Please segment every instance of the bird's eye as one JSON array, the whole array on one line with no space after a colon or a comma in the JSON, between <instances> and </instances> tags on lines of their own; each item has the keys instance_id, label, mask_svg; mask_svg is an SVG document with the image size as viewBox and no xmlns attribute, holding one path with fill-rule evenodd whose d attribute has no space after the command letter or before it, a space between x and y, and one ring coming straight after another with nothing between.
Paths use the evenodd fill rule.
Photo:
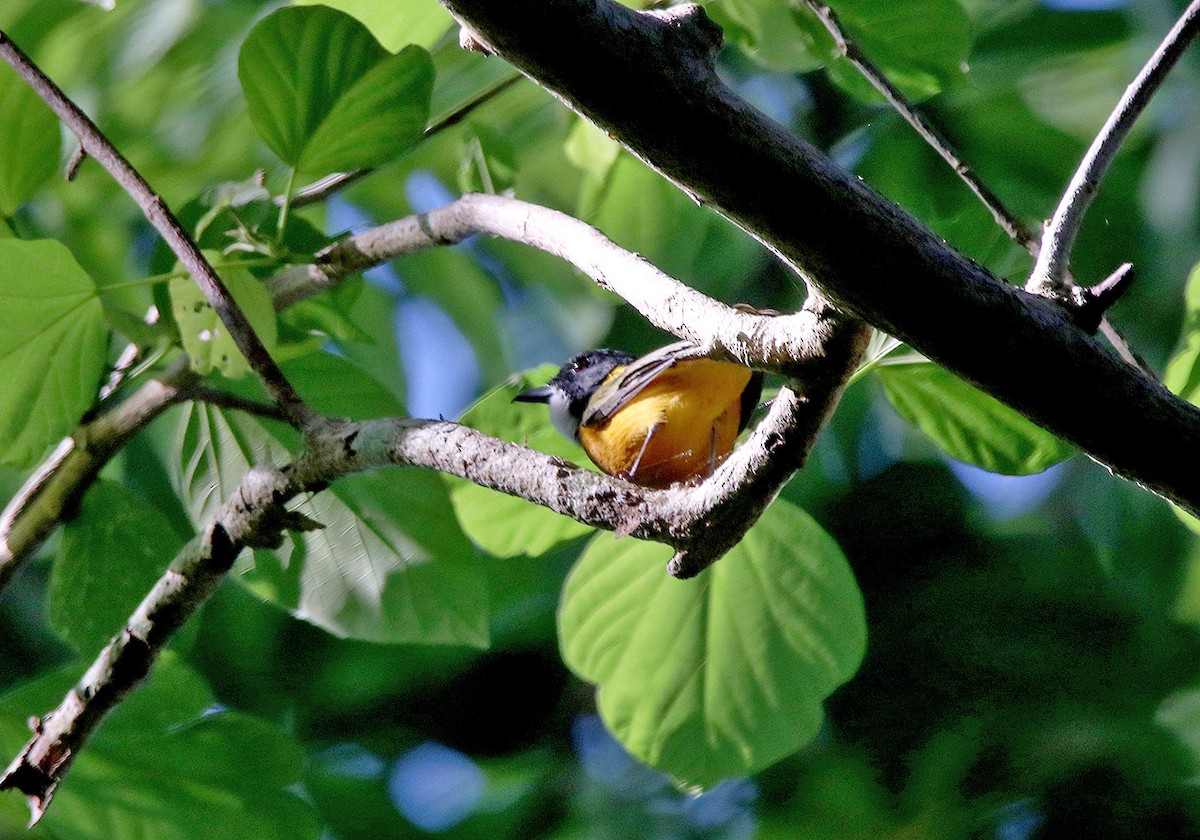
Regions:
<instances>
[{"instance_id":1,"label":"bird's eye","mask_svg":"<svg viewBox=\"0 0 1200 840\"><path fill-rule=\"evenodd\" d=\"M571 372L577 372L582 371L590 366L590 360L585 357L574 360L571 365Z\"/></svg>"}]
</instances>

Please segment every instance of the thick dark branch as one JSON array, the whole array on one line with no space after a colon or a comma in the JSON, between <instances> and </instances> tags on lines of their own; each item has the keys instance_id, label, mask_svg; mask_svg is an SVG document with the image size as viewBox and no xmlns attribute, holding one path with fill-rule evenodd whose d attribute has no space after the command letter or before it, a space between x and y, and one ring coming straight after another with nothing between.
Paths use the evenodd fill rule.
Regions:
<instances>
[{"instance_id":1,"label":"thick dark branch","mask_svg":"<svg viewBox=\"0 0 1200 840\"><path fill-rule=\"evenodd\" d=\"M956 252L911 217L745 103L721 83L712 65L721 34L697 6L680 6L664 12L638 13L609 0L440 0L501 55L552 90L702 202L716 206L799 269L836 302L1072 442L1109 468L1200 514L1200 475L1191 466L1200 455L1200 412L1110 354L1102 344L1078 328L1060 307L1011 287Z\"/></svg>"},{"instance_id":2,"label":"thick dark branch","mask_svg":"<svg viewBox=\"0 0 1200 840\"><path fill-rule=\"evenodd\" d=\"M1021 219L1008 208L1001 200L955 152L950 142L934 123L907 102L904 96L843 31L839 20L833 10L817 0L801 0L814 12L830 34L842 55L885 99L889 104L948 165L991 214L998 227L1037 260L1041 250L1041 238ZM1077 322L1093 333L1099 328L1122 358L1146 373L1151 373L1144 363L1130 348L1127 342L1107 321L1102 309L1099 324L1093 321L1094 307L1086 313L1075 310ZM1067 272L1061 280L1074 296L1078 289Z\"/></svg>"},{"instance_id":3,"label":"thick dark branch","mask_svg":"<svg viewBox=\"0 0 1200 840\"><path fill-rule=\"evenodd\" d=\"M164 202L83 111L63 93L5 33L0 30L0 56L49 106L78 139L82 150L104 167L137 204L201 289L251 367L263 380L269 392L291 423L301 426L312 417L312 412L303 402L269 354L241 309L212 267Z\"/></svg>"}]
</instances>

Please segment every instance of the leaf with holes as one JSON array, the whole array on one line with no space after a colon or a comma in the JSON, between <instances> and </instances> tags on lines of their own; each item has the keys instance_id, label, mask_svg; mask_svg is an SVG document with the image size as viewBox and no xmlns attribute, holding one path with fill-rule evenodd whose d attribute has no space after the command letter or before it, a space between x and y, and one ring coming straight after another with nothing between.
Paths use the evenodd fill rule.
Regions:
<instances>
[{"instance_id":1,"label":"leaf with holes","mask_svg":"<svg viewBox=\"0 0 1200 840\"><path fill-rule=\"evenodd\" d=\"M856 671L866 646L863 600L840 548L804 511L778 500L732 551L695 579L679 582L663 570L672 550L664 546L601 534L587 547L565 584L559 616L560 644L565 662L582 678L598 683L598 707L604 722L632 754L687 784L708 787L725 778L752 773L795 751L816 734L822 720L822 700Z\"/></svg>"},{"instance_id":2,"label":"leaf with holes","mask_svg":"<svg viewBox=\"0 0 1200 840\"><path fill-rule=\"evenodd\" d=\"M173 315L179 327L182 343L189 356L193 370L204 375L216 370L230 378L237 378L250 373L250 367L227 328L192 278L176 276L171 279L169 287ZM221 278L249 321L251 326L269 352L274 347L277 337L277 323L270 295L263 283L244 268L232 267L221 271Z\"/></svg>"},{"instance_id":3,"label":"leaf with holes","mask_svg":"<svg viewBox=\"0 0 1200 840\"><path fill-rule=\"evenodd\" d=\"M66 435L97 397L107 341L102 309L94 282L63 244L51 240L29 241L0 238L0 383L0 463L24 467L35 462L49 446Z\"/></svg>"}]
</instances>

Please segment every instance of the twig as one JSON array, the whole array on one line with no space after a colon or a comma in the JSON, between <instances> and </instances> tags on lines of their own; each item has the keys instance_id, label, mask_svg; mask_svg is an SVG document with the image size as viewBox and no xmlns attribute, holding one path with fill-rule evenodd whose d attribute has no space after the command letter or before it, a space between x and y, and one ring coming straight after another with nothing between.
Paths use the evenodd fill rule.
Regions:
<instances>
[{"instance_id":1,"label":"twig","mask_svg":"<svg viewBox=\"0 0 1200 840\"><path fill-rule=\"evenodd\" d=\"M71 182L76 178L79 169L87 157L87 152L81 145L76 147L66 165L64 172L65 181Z\"/></svg>"},{"instance_id":2,"label":"twig","mask_svg":"<svg viewBox=\"0 0 1200 840\"><path fill-rule=\"evenodd\" d=\"M910 106L903 94L869 59L855 43L847 37L835 12L819 0L801 0L816 15L833 39L839 52L886 100L899 115L937 152L992 215L996 223L1016 242L1036 257L1038 246L1038 237L1026 223L1008 209L1000 199L977 177L972 169L956 155L949 140L930 120Z\"/></svg>"},{"instance_id":3,"label":"twig","mask_svg":"<svg viewBox=\"0 0 1200 840\"><path fill-rule=\"evenodd\" d=\"M1127 89L1085 155L1074 174L1043 236L1041 252L1026 286L1028 292L1049 297L1063 297L1068 291L1064 278L1068 267L1071 250L1084 216L1098 190L1099 184L1131 128L1180 56L1200 30L1200 0L1193 0Z\"/></svg>"},{"instance_id":4,"label":"twig","mask_svg":"<svg viewBox=\"0 0 1200 840\"><path fill-rule=\"evenodd\" d=\"M117 390L124 381L128 373L134 366L141 356L141 348L135 343L129 343L124 349L116 361L105 384L100 388L99 395L101 404Z\"/></svg>"},{"instance_id":5,"label":"twig","mask_svg":"<svg viewBox=\"0 0 1200 840\"><path fill-rule=\"evenodd\" d=\"M83 150L105 168L137 204L198 285L254 371L261 377L269 392L293 425L301 427L313 417L313 412L303 402L263 345L242 310L199 249L186 233L165 203L82 110L70 100L4 32L0 30L0 55L47 104L77 137Z\"/></svg>"},{"instance_id":6,"label":"twig","mask_svg":"<svg viewBox=\"0 0 1200 840\"><path fill-rule=\"evenodd\" d=\"M304 206L322 201L374 172L374 168L366 168L344 173L334 173L301 188L293 194L291 204L293 208ZM426 128L422 136L426 139L461 122L474 110L507 90L523 78L520 74L515 74L495 85L436 122ZM279 196L275 198L276 204L282 204L285 197Z\"/></svg>"},{"instance_id":7,"label":"twig","mask_svg":"<svg viewBox=\"0 0 1200 840\"><path fill-rule=\"evenodd\" d=\"M243 412L254 416L286 422L286 418L277 405L247 398L198 384L181 391L179 401L197 401L220 407Z\"/></svg>"}]
</instances>

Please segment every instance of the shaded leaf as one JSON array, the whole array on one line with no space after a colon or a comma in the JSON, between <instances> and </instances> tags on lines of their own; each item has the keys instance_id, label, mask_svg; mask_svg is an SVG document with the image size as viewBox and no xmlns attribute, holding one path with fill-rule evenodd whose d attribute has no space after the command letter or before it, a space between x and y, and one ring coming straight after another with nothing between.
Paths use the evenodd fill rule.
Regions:
<instances>
[{"instance_id":1,"label":"shaded leaf","mask_svg":"<svg viewBox=\"0 0 1200 840\"><path fill-rule=\"evenodd\" d=\"M971 36L970 20L958 0L900 0L883 4L870 0L829 0L847 36L862 49L873 64L909 98L926 98L963 75ZM834 81L852 94L870 101L879 96L860 75L840 58L830 35L815 14L799 4L782 0L723 0L706 4L706 9L725 30L728 38L761 64L779 71L804 72L826 65Z\"/></svg>"},{"instance_id":2,"label":"shaded leaf","mask_svg":"<svg viewBox=\"0 0 1200 840\"><path fill-rule=\"evenodd\" d=\"M107 338L104 328L104 318L94 282L62 244L51 240L29 241L0 238L0 383L0 463L22 466L32 464L48 446L66 435L96 398L103 367Z\"/></svg>"},{"instance_id":3,"label":"shaded leaf","mask_svg":"<svg viewBox=\"0 0 1200 840\"><path fill-rule=\"evenodd\" d=\"M55 171L59 162L61 142L58 119L40 97L6 65L0 64L0 215L11 215L30 198Z\"/></svg>"},{"instance_id":4,"label":"shaded leaf","mask_svg":"<svg viewBox=\"0 0 1200 840\"><path fill-rule=\"evenodd\" d=\"M816 733L822 720L821 701L856 671L865 648L865 621L861 596L840 548L805 512L781 500L775 503L732 551L693 581L677 581L663 570L672 552L665 546L599 534L585 551L565 584L559 618L560 645L566 662L581 678L598 683L598 708L606 724L633 755L689 784L708 787L725 778L754 772L798 749Z\"/></svg>"},{"instance_id":5,"label":"shaded leaf","mask_svg":"<svg viewBox=\"0 0 1200 840\"><path fill-rule=\"evenodd\" d=\"M172 480L186 507L194 527L200 528L210 519L237 488L251 467L259 463L284 464L289 458L288 450L265 430L259 421L243 414L202 403L191 402L182 406L178 411L175 451L168 461Z\"/></svg>"},{"instance_id":6,"label":"shaded leaf","mask_svg":"<svg viewBox=\"0 0 1200 840\"><path fill-rule=\"evenodd\" d=\"M111 840L115 837L137 837L146 840L224 840L231 837L253 837L268 840L318 837L319 827L313 807L291 790L300 780L305 758L300 747L275 727L241 713L216 710L213 697L201 678L168 654L162 657L148 680L113 711L79 755L41 823L52 836L86 840ZM0 698L0 749L11 756L27 739L26 717L55 707L85 667L79 663L51 673Z\"/></svg>"},{"instance_id":7,"label":"shaded leaf","mask_svg":"<svg viewBox=\"0 0 1200 840\"><path fill-rule=\"evenodd\" d=\"M282 605L298 617L339 635L381 642L488 645L486 570L474 560L473 550L453 518L446 490L438 475L421 470L395 468L347 477L320 494L308 495L288 507L325 525L321 530L288 534L284 547L275 552L255 551L253 565L241 563L242 581L259 595Z\"/></svg>"},{"instance_id":8,"label":"shaded leaf","mask_svg":"<svg viewBox=\"0 0 1200 840\"><path fill-rule=\"evenodd\" d=\"M438 475L423 470L394 468L343 478L327 490L292 501L289 509L325 527L302 533L288 532L280 549L244 555L236 567L238 579L256 594L335 634L374 641L487 646L486 570L474 560L474 551L456 522L445 485ZM292 429L207 405L189 404L181 413L178 432L180 460L173 468L174 479L196 524L205 521L231 494L254 463L282 464L289 460L288 449L298 444ZM317 410L340 416L364 417L398 414L400 405L391 393L345 361L328 354L315 354L287 362L283 369Z\"/></svg>"},{"instance_id":9,"label":"shaded leaf","mask_svg":"<svg viewBox=\"0 0 1200 840\"><path fill-rule=\"evenodd\" d=\"M1071 456L1075 450L1071 446L989 395L973 387L939 366L928 361L909 364L883 365L877 371L889 400L901 416L919 429L950 457L989 471L1009 475L1025 475L1041 472Z\"/></svg>"},{"instance_id":10,"label":"shaded leaf","mask_svg":"<svg viewBox=\"0 0 1200 840\"><path fill-rule=\"evenodd\" d=\"M56 630L83 655L94 655L120 630L182 546L168 519L157 507L115 482L100 480L89 490L76 517L67 522L51 574L48 595L49 616Z\"/></svg>"}]
</instances>

